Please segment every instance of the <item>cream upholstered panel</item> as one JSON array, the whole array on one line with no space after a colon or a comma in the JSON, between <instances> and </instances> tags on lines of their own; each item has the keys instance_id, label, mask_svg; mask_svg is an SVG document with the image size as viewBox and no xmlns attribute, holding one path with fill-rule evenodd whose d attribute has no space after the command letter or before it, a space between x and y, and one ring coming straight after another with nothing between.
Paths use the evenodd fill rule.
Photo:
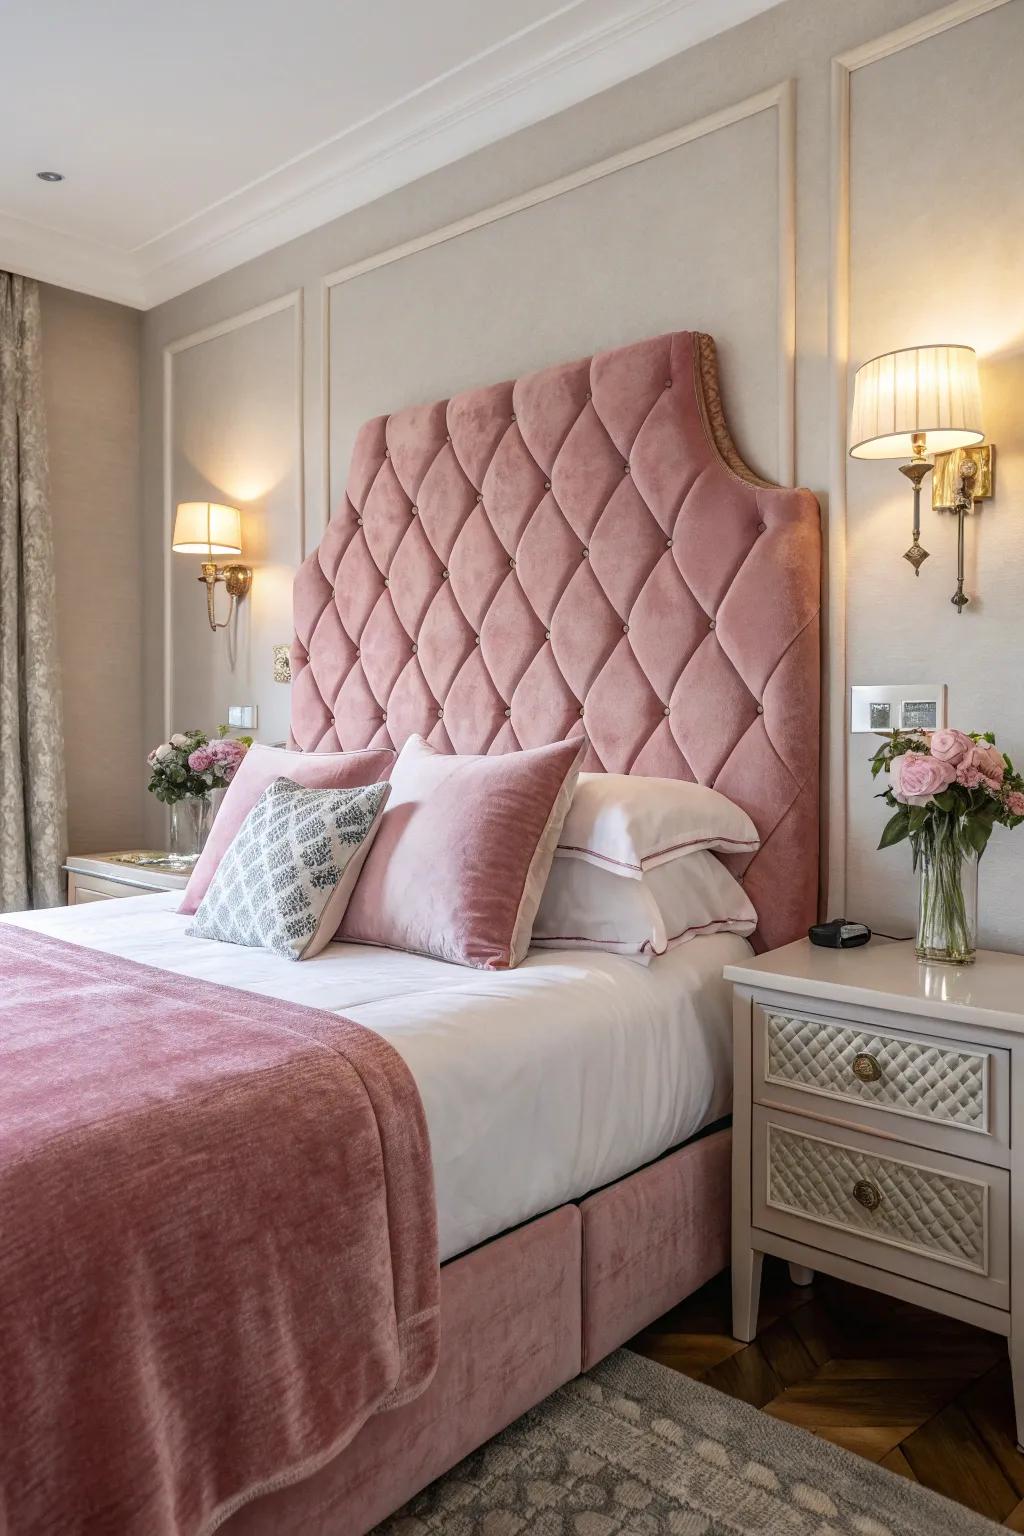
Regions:
<instances>
[{"instance_id":1,"label":"cream upholstered panel","mask_svg":"<svg viewBox=\"0 0 1024 1536\"><path fill-rule=\"evenodd\" d=\"M817 502L809 492L775 488L756 479L740 462L723 421L711 338L678 332L365 423L355 443L345 498L296 580L291 735L304 750L396 746L417 731L442 750L485 754L538 745L586 731L590 745L584 768L685 778L713 785L749 811L764 842L759 854L728 860L743 878L760 916L759 942L772 947L800 934L814 917L817 883L820 532Z\"/></svg>"},{"instance_id":2,"label":"cream upholstered panel","mask_svg":"<svg viewBox=\"0 0 1024 1536\"><path fill-rule=\"evenodd\" d=\"M987 1269L988 1221L988 1186L979 1180L967 1179L785 1129L768 1124L768 1206L809 1216L813 1219L861 1233L985 1273ZM869 1184L879 1203L872 1209L859 1202L852 1191Z\"/></svg>"},{"instance_id":3,"label":"cream upholstered panel","mask_svg":"<svg viewBox=\"0 0 1024 1536\"><path fill-rule=\"evenodd\" d=\"M918 1117L979 1130L986 1128L986 1054L875 1033L856 1025L841 1025L779 1011L767 1014L767 1079ZM854 1071L854 1062L859 1057L871 1056L880 1074L876 1081L862 1081Z\"/></svg>"}]
</instances>

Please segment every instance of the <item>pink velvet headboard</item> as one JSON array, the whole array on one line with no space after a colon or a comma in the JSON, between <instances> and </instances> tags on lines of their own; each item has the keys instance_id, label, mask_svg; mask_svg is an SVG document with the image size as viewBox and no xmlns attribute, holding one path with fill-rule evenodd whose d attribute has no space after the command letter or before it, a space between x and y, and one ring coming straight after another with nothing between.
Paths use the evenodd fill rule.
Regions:
<instances>
[{"instance_id":1,"label":"pink velvet headboard","mask_svg":"<svg viewBox=\"0 0 1024 1536\"><path fill-rule=\"evenodd\" d=\"M749 810L762 836L760 852L734 865L759 913L758 946L771 948L799 936L815 918L818 860L820 510L811 492L776 488L758 479L741 463L724 422L711 337L677 332L367 422L357 434L344 501L296 577L291 731L296 745L308 751L395 745L417 731L441 749L470 753L511 751L586 731L591 746L584 768L694 779L713 786Z\"/></svg>"}]
</instances>

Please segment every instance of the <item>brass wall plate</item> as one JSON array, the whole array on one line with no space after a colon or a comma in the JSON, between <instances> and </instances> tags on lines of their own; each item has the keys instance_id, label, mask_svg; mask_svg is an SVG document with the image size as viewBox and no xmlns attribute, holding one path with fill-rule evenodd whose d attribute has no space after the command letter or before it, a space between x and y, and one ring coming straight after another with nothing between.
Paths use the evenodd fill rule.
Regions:
<instances>
[{"instance_id":1,"label":"brass wall plate","mask_svg":"<svg viewBox=\"0 0 1024 1536\"><path fill-rule=\"evenodd\" d=\"M959 484L961 466L966 458L972 458L978 465L978 472L972 489L973 501L989 499L994 493L994 445L988 443L935 454L932 484L932 510L943 511L951 509Z\"/></svg>"}]
</instances>

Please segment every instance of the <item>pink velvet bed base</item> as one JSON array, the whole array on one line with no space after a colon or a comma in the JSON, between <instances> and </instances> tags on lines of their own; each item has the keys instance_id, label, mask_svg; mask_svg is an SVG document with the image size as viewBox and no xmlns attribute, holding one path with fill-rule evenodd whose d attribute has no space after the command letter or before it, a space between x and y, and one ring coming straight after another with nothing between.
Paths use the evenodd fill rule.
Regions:
<instances>
[{"instance_id":1,"label":"pink velvet bed base","mask_svg":"<svg viewBox=\"0 0 1024 1536\"><path fill-rule=\"evenodd\" d=\"M728 1263L731 1131L723 1129L700 1138L607 1188L538 1218L445 1265L441 1272L441 1354L437 1373L425 1393L406 1406L372 1420L341 1455L309 1479L244 1506L221 1528L230 1536L362 1536L412 1496L561 1385L587 1369L720 1271Z\"/></svg>"}]
</instances>

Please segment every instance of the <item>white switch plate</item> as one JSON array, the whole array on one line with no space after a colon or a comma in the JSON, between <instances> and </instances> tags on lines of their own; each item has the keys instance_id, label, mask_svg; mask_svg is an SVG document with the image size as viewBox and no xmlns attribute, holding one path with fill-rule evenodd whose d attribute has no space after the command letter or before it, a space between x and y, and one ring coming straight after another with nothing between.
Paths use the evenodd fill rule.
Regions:
<instances>
[{"instance_id":1,"label":"white switch plate","mask_svg":"<svg viewBox=\"0 0 1024 1536\"><path fill-rule=\"evenodd\" d=\"M257 726L258 716L258 705L236 705L228 707L228 726L234 729L255 730Z\"/></svg>"},{"instance_id":2,"label":"white switch plate","mask_svg":"<svg viewBox=\"0 0 1024 1536\"><path fill-rule=\"evenodd\" d=\"M934 683L915 683L900 685L853 685L851 689L851 732L856 733L883 733L892 730L934 729L944 727L947 722L947 685Z\"/></svg>"}]
</instances>

